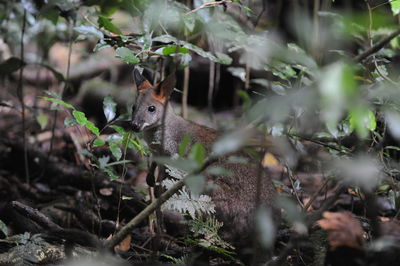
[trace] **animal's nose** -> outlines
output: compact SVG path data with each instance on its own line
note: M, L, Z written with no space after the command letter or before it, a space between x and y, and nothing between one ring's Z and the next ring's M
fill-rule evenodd
M135 132L139 132L140 131L140 127L136 122L132 122L131 126L132 124L132 130Z

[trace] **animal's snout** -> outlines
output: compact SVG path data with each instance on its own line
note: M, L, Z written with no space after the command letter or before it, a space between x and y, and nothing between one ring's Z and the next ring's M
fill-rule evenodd
M139 132L140 130L140 126L137 122L133 122L131 123L132 129L134 132Z

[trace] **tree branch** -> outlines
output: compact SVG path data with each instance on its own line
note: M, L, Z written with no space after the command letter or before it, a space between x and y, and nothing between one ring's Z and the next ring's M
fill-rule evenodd
M383 39L378 42L373 46L368 49L362 53L358 55L353 58L355 62L360 62L371 55L377 52L381 49L393 39L399 35L400 33L400 29L398 29Z

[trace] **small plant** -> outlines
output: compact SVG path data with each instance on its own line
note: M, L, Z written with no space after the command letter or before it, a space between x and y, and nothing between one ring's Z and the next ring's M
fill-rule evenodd
M72 115L65 118L64 123L66 127L79 125L88 129L91 133L95 135L87 146L86 150L77 151L88 157L92 162L92 166L97 168L104 172L112 179L117 179L118 177L115 173L113 167L117 165L124 165L132 161L124 160L128 148L131 149L136 150L142 155L147 155L148 152L139 138L121 127L112 124L119 119L116 116L116 104L112 98L108 96L104 98L103 104L103 108L107 123L101 130L90 121L83 112L79 111L72 105L64 101L56 94L52 93L50 97L42 97L42 99L53 103L52 109L56 109L61 110L59 105ZM107 156L98 157L94 155L93 150L94 147L104 147L109 149L114 159L114 160ZM111 128L115 133L104 139L100 134L107 128Z

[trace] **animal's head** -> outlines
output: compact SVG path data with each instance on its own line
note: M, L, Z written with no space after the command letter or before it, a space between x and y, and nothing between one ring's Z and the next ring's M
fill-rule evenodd
M153 86L150 83L145 77L141 75L139 71L135 68L134 73L134 77L137 89L137 96L132 112L132 122L131 120L132 129L136 132L142 131L162 124L162 119L167 100L174 87L176 82L175 75L171 75L159 83Z

